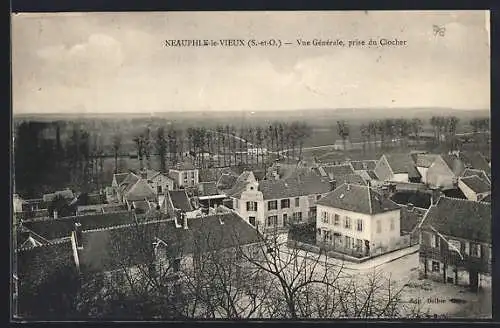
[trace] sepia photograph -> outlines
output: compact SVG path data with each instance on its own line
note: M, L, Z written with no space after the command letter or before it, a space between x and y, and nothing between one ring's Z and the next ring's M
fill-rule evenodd
M413 320L492 319L492 301L490 41L490 11L316 11L96 12L11 13L12 108L11 233L11 322L78 321L341 320Z

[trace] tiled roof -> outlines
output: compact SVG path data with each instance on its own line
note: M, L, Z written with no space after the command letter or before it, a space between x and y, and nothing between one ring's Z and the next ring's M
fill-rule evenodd
M190 200L185 190L174 190L176 191L171 190L173 191L168 191L168 195L170 198L174 207L175 208L179 209L185 212L188 212L193 210Z
M336 177L345 175L349 174L353 174L355 173L353 169L350 165L345 164L343 165L339 165L323 166L323 169L330 178L336 178Z
M140 177L135 174L131 172L123 179L123 180L119 186L119 189L122 194L126 193L138 180L139 182Z
M476 169L466 168L463 173L462 176L465 177L476 175L478 176L485 181L489 183L491 183L491 178L485 171Z
M181 171L190 170L195 170L196 168L196 166L192 163L188 161L183 161L183 162L176 164L174 168L172 169Z
M222 190L226 190L230 189L236 184L238 177L230 174L222 174L220 178L217 183L218 188Z
M70 240L62 241L61 242L53 243L18 250L14 253L16 265L14 269L22 283L34 284L36 285L54 273L64 268L76 272L76 269L73 257L71 242Z
M458 188L454 188L450 189L444 190L443 191L444 196L452 198L464 199L468 199L467 198L463 192Z
M248 180L251 176L252 172L250 171L245 171L240 174L232 188L228 191L227 190L227 195L231 197L236 197L236 198L240 197L241 193L246 189L246 186L248 182Z
M327 193L331 188L330 183L315 175L311 175L309 176L304 176L299 179L295 178L291 178L286 180L264 180L259 182L259 191L261 191L265 200L277 199L301 196Z
M51 218L39 220L28 221L24 221L22 225L46 239L51 240L69 237L74 227L74 222L80 222L82 226L82 230L88 230L113 226L131 223L132 219L129 212L114 212L116 213L111 213L91 215L86 215L60 218L56 219Z
M428 193L417 191L398 191L391 196L391 200L398 204L402 205L406 205L410 203L417 207L424 208L428 208L431 204L431 195Z
M73 192L71 190L67 189L65 190L57 191L53 193L43 195L43 201L45 202L49 202L53 200L56 196L60 196L66 199L72 199L75 197Z
M113 175L118 185L119 186L129 174L130 173L118 173Z
M356 184L363 185L367 185L364 179L358 174L349 174L342 176L338 176L338 178L336 181L337 185L340 185L344 183Z
M385 198L373 189L367 186L343 184L317 201L317 204L330 207L341 209L358 213L369 214L371 215L385 212L399 209L401 207L390 200Z
M409 153L396 153L394 154L386 154L384 155L391 169L394 174L407 173L409 178L417 178L421 176L416 168L415 163L411 157Z
M150 200L154 200L156 199L156 195L154 189L148 184L146 180L142 179L139 179L136 183L127 190L126 195L127 200L132 201L137 201L146 199Z
M485 181L476 175L472 175L474 176L470 176L459 178L462 182L476 193L483 193L491 191L491 186Z
M429 168L434 162L438 155L434 154L415 154L415 162L417 167Z
M477 151L472 152L468 152L466 151L464 152L460 152L459 156L466 165L471 168L476 169L483 170L488 173L492 172L491 171L491 168L488 163L487 161L481 153Z
M371 170L375 169L377 162L376 160L361 160L359 161L350 161L350 163L352 166L354 170Z
M177 228L174 220L151 221L141 224L136 224L104 230L83 232L83 250L79 251L79 259L84 270L97 271L119 269L123 265L128 266L146 263L149 256L152 256L152 243L159 239L167 244L167 253L175 257L179 257L191 254L196 250L205 251L226 248L259 242L260 238L258 232L234 212L229 213L188 219L188 229ZM222 225L220 220L224 221Z
M199 192L199 196L211 196L218 195L220 194L218 190L217 191L217 186L215 182L213 181L211 182L203 182L198 185Z
M446 197L441 197L435 206L431 206L424 219L422 227L430 225L442 234L475 241L482 242L491 243L491 203L473 201Z
M414 207L410 209L406 206L401 206L400 229L401 233L408 233L413 231L421 221L425 214L425 209L419 209Z
M454 156L453 155L443 154L441 157L456 177L462 175L465 169L465 165L464 164L461 160Z

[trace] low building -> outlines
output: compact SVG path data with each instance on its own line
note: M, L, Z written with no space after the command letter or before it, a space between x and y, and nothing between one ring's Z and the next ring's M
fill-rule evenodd
M491 243L491 204L489 203L443 197L440 197L437 203L430 207L423 219L420 228L420 272L422 277L446 283L468 286L476 290L482 284L487 284L491 276L491 262L492 258Z
M460 190L461 190L468 200L477 201L482 199L491 193L491 185L486 181L485 181L476 175L471 175L473 176L460 177L458 181L458 186Z
M196 209L192 201L184 190L175 190L171 191L168 191L165 197L163 203L159 205L162 211L170 218L178 217L179 213L185 214L192 217L191 213L195 211Z
M383 154L377 163L374 171L379 180L384 181L407 182L420 182L421 177L410 154L408 153L398 153L394 154Z
M401 243L400 221L401 217L401 210L400 206L368 186L344 184L317 201L317 215L316 219L317 235L317 244L328 249L360 257L382 254L399 248Z
M423 183L427 183L427 171L431 166L439 155L433 154L415 154L414 158L415 158L416 167L419 172L421 176L421 182Z
M149 185L150 185L157 195L163 195L169 190L174 190L174 180L171 178L165 175L160 172L149 169L142 173L142 178L146 180Z
M212 181L213 182L203 182L198 185L198 199L201 206L207 207L211 207L213 208L223 204L223 200L228 196L218 190L216 182Z

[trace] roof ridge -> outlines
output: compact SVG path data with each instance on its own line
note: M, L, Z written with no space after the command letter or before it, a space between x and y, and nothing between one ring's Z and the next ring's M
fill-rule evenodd
M368 195L369 211L371 213L373 212L372 208L371 193L370 188L371 187L367 186Z
M50 241L49 242L38 245L33 245L25 247L21 247L16 249L15 252L21 251L25 251L30 250L37 248L48 247L65 243L69 243L70 241L71 240L67 237L63 238L62 238Z
M454 200L461 201L465 203L468 203L472 204L476 203L480 203L491 206L491 203L479 201L477 201L466 199L453 197L447 196L442 196L439 198L445 198Z

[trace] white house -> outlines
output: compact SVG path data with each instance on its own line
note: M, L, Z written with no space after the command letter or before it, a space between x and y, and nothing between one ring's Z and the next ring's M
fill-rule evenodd
M459 188L467 198L469 200L475 201L479 201L491 193L491 185L476 175L471 175L473 176L460 177L458 181L458 186Z
M364 256L369 256L384 253L397 248L401 242L400 223L400 206L368 186L343 184L317 202L317 215L316 219L317 231L317 244L345 253L354 253Z
M251 224L264 230L273 229L280 229L285 227L291 222L306 222L313 218L314 221L316 211L315 202L321 197L333 189L331 184L318 176L314 175L300 177L296 176L285 180L263 180L258 182L248 173L246 178L242 178L227 194L233 201L233 209L243 218Z
M192 187L196 186L199 182L199 170L192 164L188 162L183 163L179 163L176 167L169 170L169 177L173 179L174 183L177 188L184 187Z

